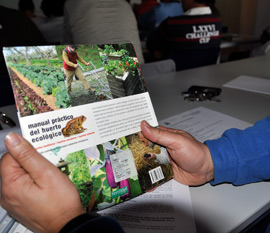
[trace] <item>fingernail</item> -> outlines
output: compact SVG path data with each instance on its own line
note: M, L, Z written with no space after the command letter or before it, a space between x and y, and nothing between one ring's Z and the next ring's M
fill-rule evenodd
M146 121L144 121L145 127L150 128L150 126L148 122Z
M20 142L21 141L19 137L16 133L12 132L10 132L5 138L5 143L9 146L13 147L17 146Z

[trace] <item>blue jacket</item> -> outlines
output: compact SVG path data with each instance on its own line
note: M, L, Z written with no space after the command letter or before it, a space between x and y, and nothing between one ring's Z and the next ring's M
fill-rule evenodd
M214 165L214 180L210 182L213 185L225 182L229 182L235 185L241 185L254 182L257 182L270 179L270 115L268 117L258 122L252 127L248 128L245 130L231 129L226 131L221 138L214 140L210 140L205 142L209 147L212 157ZM266 228L266 233L270 233L270 225Z
M225 182L229 182L235 185L241 185L253 182L256 182L270 179L270 115L266 118L259 121L252 127L245 129L247 130L231 129L226 131L221 138L214 140L210 140L205 142L209 148L211 153L214 165L215 174L214 180L210 182L213 185Z

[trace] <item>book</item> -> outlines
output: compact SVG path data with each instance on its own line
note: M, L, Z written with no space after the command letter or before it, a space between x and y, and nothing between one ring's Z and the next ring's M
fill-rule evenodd
M147 140L140 131L140 121L145 120L157 128L158 123L132 42L124 44L90 45L67 45L4 47L3 51L8 69L16 103L22 134L36 149L40 153L57 167L71 179L78 189L83 205L89 211L104 209L137 196L173 178L173 173L166 149Z

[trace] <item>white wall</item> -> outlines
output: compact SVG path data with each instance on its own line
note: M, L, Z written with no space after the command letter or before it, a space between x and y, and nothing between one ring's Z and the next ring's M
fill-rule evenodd
M239 33L245 35L254 35L254 30L256 18L257 17L256 12L258 0L241 0L241 4L240 21L240 28Z
M227 26L229 31L227 32L232 33L237 33L239 32L240 22L240 16L239 12L241 11L241 1L237 0L217 0L216 2L216 6L218 10L219 11L223 26Z
M270 0L217 0L216 5L220 13L221 18L224 26L228 26L230 33L237 33L248 34L257 36L261 35L263 29L270 25L270 12L269 14L270 6Z

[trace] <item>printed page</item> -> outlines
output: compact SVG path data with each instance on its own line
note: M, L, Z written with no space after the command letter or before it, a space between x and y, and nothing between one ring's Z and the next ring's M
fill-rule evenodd
M233 128L244 129L252 125L251 124L230 116L208 109L204 107L199 107L194 109L168 118L160 121L159 124L170 128L180 129L188 132L198 140L202 142L213 139L219 138L223 133L226 129Z
M140 121L147 120L152 125L157 126L157 121L148 92L140 94L134 95L106 101L77 106L69 108L19 118L22 131L24 136L41 154L54 163L58 162L59 158L64 155L90 147L118 138L135 133L140 132ZM77 124L78 132L68 135L68 127L72 128L72 122L76 123L73 127L75 132ZM78 129L80 124L83 130Z
M180 232L191 233L197 232L195 224L190 196L189 187L181 184L173 180L172 180L155 189L154 191L145 193L142 195L126 202L98 212L99 214L111 216L118 220L126 233L136 233L141 232L154 233L158 232L171 233L169 232L176 233Z

